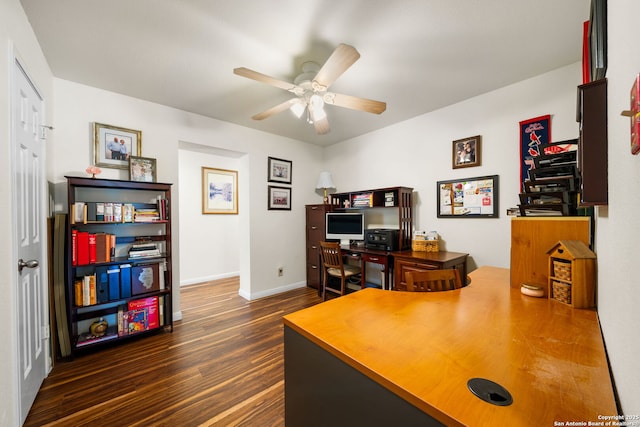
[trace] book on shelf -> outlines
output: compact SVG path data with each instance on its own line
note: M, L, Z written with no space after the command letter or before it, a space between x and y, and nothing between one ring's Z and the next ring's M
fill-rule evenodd
M96 282L96 303L106 303L109 299L109 279L106 266L99 266L95 268Z
M87 202L86 205L87 217L86 215L87 222L93 222L97 221L96 203L94 202Z
M96 251L95 262L100 263L109 262L111 258L110 247L111 240L106 233L101 232L95 233Z
M120 298L127 298L131 297L131 264L120 264L119 268L120 270Z
M87 345L94 344L107 341L118 338L117 330L115 326L107 328L107 332L103 335L100 336L94 335L90 332L82 333L78 335L76 343L76 347L82 347Z
M137 309L129 310L125 311L119 308L118 315L118 335L122 336L126 335L130 335L149 330L148 317L148 308L139 308Z
M95 203L96 207L96 221L104 221L105 207L104 202L97 202Z
M157 328L161 325L159 317L159 298L160 297L156 296L134 300L128 302L128 309L129 311L146 308L148 312L147 316L148 330Z
M97 303L96 283L96 274L86 275L82 277L82 286L81 290L82 302L82 306L86 306L93 305Z
M150 209L144 208L135 209L134 222L152 222L160 220L160 215L157 209L153 208Z
M123 206L122 210L123 222L133 222L135 210L134 205L129 203L124 203Z
M116 300L120 299L121 295L120 288L120 267L116 265L107 267L108 285L108 300Z
M141 240L131 245L128 254L129 258L147 258L158 257L161 255L158 247L156 243L152 241L147 241Z
M104 205L105 210L104 217L104 221L107 222L113 222L114 215L113 208L113 203L111 202L105 202Z
M85 231L76 231L76 243L77 255L76 259L77 261L77 265L89 265L89 232Z
M72 215L73 223L84 223L85 221L85 203L83 202L75 202L72 206L72 211L73 209Z
M77 235L78 231L74 229L74 230L71 231L71 256L72 266L74 266L78 265L77 254Z
M394 193L392 192L389 192L385 193L385 200L384 198L385 207L391 207L395 206L395 200Z
M88 236L89 260L89 264L93 264L96 263L97 250L96 245L96 234L94 233L89 233Z
M168 199L164 198L163 197L159 195L157 205L158 203L158 208L159 218L162 220L167 220L169 219L168 206Z
M135 265L131 267L131 283L132 295L136 295L160 290L159 273L159 263L153 263L151 264Z
M351 205L353 207L369 207L373 206L373 193L368 193L366 194L357 194L353 196L353 199Z
M118 203L114 202L113 205L113 222L122 222L122 203Z

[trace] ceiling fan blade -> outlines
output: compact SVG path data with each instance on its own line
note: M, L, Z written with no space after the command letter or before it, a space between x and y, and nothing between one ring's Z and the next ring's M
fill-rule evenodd
M328 104L361 111L377 114L380 114L386 110L386 103L384 102L361 98L348 95L333 93L326 93L323 98L324 102Z
M292 98L282 103L268 109L260 113L255 114L251 119L258 120L263 120L290 108L293 103L297 102L297 98Z
M304 92L304 90L298 86L292 83L277 79L255 71L242 67L233 69L234 74L251 79L282 89L289 91L298 95Z
M359 52L352 46L340 43L318 72L314 79L314 83L322 87L317 90L325 90L353 64L360 58Z
M318 135L323 135L329 132L331 130L330 129L327 117L325 115L325 117L319 120L314 120L314 127Z

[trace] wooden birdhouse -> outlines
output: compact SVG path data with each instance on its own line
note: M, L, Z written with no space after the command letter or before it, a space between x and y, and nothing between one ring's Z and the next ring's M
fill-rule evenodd
M548 294L551 299L567 304L575 308L591 308L595 306L595 268L596 256L583 241L576 240L562 240L547 251L549 258Z

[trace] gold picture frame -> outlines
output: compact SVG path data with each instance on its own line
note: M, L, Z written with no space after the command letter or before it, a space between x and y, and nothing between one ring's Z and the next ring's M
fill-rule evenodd
M94 125L94 163L96 166L120 169L129 169L129 156L141 156L141 131L103 124L95 122Z
M202 214L238 214L238 172L233 170L220 169L207 167L202 167Z

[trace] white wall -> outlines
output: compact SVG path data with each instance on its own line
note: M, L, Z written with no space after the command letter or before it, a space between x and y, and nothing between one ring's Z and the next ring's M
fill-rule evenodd
M320 199L314 188L321 166L321 147L260 132L137 99L59 79L53 79L56 96L54 123L57 140L63 142L54 148L55 162L52 173L55 181L64 181L64 175L86 176L84 170L92 161L92 122L98 122L142 131L142 156L157 158L158 181L174 183L172 197L179 201L182 186L179 173L179 151L181 142L247 154L239 159L238 169L245 171L240 178L240 211L238 218L240 226L239 244L241 285L240 294L249 299L265 296L306 284L304 204L317 203ZM293 164L292 211L267 211L267 160L268 156L291 160ZM172 211L173 216L172 227L174 247L173 283L180 283L182 276L181 269L180 208ZM100 178L128 179L128 171L104 168ZM211 257L222 257L226 248L224 243L211 245ZM174 309L179 310L179 292L174 294ZM283 266L286 273L281 277L277 277L277 268Z
M506 215L506 207L517 207L519 188L519 121L551 113L552 141L578 138L578 126L575 120L576 86L581 83L581 69L578 63L545 74L459 103L364 136L331 146L326 150L327 168L332 172L338 192L397 186L413 187L415 192L415 228L421 230L436 230L442 237L444 250L470 253L469 269L484 265L490 265L509 268L510 259L510 217ZM436 208L436 181L486 175L499 175L499 219L438 219ZM475 135L482 135L482 166L452 170L452 141Z
M637 20L640 15L640 3L636 0L608 1L608 145L609 206L597 210L598 268L598 311L615 381L623 411L628 415L640 415L640 371L639 367L640 343L637 332L640 325L640 284L638 278L638 256L640 252L640 228L637 224L640 207L640 155L632 156L630 150L629 118L620 116L621 111L629 109L629 96L634 78L640 71L640 57L637 44Z
M202 167L232 170L238 171L239 186L242 187L248 171L240 169L241 162L237 159L243 155L241 153L219 150L214 151L205 147L182 143L179 152L179 173L180 197L177 206L180 210L180 285L186 285L240 275L240 255L239 250L240 226L239 215L231 214L217 214L203 215L201 202L202 194ZM245 210L243 204L239 202L239 209ZM218 250L221 246L225 250Z

